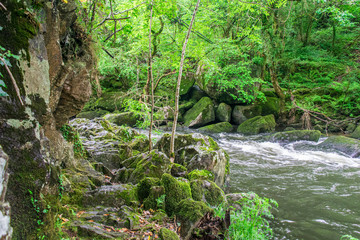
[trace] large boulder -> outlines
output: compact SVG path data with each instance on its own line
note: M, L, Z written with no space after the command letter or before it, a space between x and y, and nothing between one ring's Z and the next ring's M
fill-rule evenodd
M207 132L214 133L231 132L233 128L233 126L228 122L222 122L220 123L214 124L199 128L199 130Z
M274 134L270 136L269 135L269 140L275 142L285 142L304 141L312 141L316 142L320 139L321 135L321 132L317 130L291 130L293 131L279 132Z
M275 97L267 97L264 102L258 103L260 108L261 108L262 113L260 114L264 115L268 115L272 114L277 118L279 117L279 113L281 108L280 104L281 100L279 98Z
M192 194L192 198L197 201L202 201L213 207L220 205L225 199L225 195L223 191L213 182L209 180L195 179L190 182L191 190Z
M360 139L360 124L351 135L352 138Z
M328 150L332 151L335 150L348 155L352 157L356 158L360 156L360 140L355 139L346 137L344 136L331 136L323 142L316 146L322 150Z
M232 122L238 125L242 123L251 118L261 115L261 110L262 110L260 106L256 104L254 104L252 105L244 106L240 105L236 105L233 110L232 115Z
M203 126L211 122L215 121L215 116L214 105L211 99L207 97L203 97L200 101L196 103L193 107L184 114L184 117L185 125L189 127L194 127L194 128Z
M124 125L126 125L130 127L134 127L140 119L138 115L137 117L134 113L130 112L123 112L125 113L113 114L108 114L104 116L104 119L119 126Z
M210 137L197 133L192 134L176 135L174 147L175 151L175 162L184 166L190 171L197 169L202 170L207 170L213 173L215 178L214 180L217 185L221 187L229 181L229 156L223 149L219 148L218 144ZM158 140L154 148L170 156L170 142L171 134L164 134L162 138Z
M237 132L247 135L253 135L261 133L272 132L275 130L276 123L273 115L269 115L265 116L258 116L247 120L238 127Z
M232 110L231 106L225 103L220 103L216 111L216 119L221 122L230 122L231 120L231 116Z

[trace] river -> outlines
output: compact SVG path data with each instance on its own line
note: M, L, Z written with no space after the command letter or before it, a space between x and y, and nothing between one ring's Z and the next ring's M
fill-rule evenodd
M275 219L271 223L274 233L274 239L289 240L301 239L306 240L339 240L342 235L351 235L360 239L360 159L351 158L337 153L306 150L306 145L310 146L315 143L305 142L299 142L288 144L284 144L256 141L254 137L244 137L239 134L217 134L211 136L216 139L220 146L226 150L230 156L231 181L230 186L231 192L256 192L259 196L275 199L279 205L278 209L274 211ZM297 145L301 145L304 150L295 150Z

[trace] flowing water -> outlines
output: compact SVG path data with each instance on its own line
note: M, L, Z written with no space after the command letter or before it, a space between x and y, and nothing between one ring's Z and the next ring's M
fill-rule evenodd
M231 192L255 192L261 196L274 199L278 202L279 208L274 213L275 219L271 224L274 231L274 239L286 239L293 240L297 239L312 240L339 240L342 235L351 235L360 239L360 159L351 158L332 152L326 152L306 150L307 144L310 148L315 143L305 142L299 142L288 144L283 144L257 141L252 137L247 138L237 134L220 134L213 136L221 146L229 153L231 160L230 166L231 172ZM303 150L296 150L299 145Z

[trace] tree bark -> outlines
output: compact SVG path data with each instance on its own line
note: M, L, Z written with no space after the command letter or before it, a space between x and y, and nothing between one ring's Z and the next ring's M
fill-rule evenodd
M170 146L170 158L171 162L175 162L174 161L175 156L174 151L175 135L177 122L178 118L179 108L179 103L180 87L184 62L187 44L190 36L195 17L199 7L200 1L201 0L198 0L195 8L193 14L188 30L183 46L179 71L178 79L177 83L175 99L175 113L172 131Z
M149 153L152 149L152 135L153 119L154 101L154 87L152 69L152 56L151 45L152 27L153 8L153 0L151 2L150 16L149 33L149 64L148 81L152 82L151 83L151 114L150 119L149 138Z

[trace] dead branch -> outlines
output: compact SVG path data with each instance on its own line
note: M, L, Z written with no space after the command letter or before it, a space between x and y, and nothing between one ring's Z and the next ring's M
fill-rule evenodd
M124 27L121 28L117 30L115 30L117 31L112 33L102 42L105 42L109 40L114 34L120 32L122 30L123 30Z
M107 50L103 47L102 50L106 52L111 58L114 58L114 56Z
M17 85L15 78L14 78L12 73L8 67L6 63L4 58L2 57L0 57L0 59L3 63L11 79L17 95L22 106L24 106L24 104L21 98L20 91Z
M0 7L2 7L6 12L7 10L7 9L0 1Z

